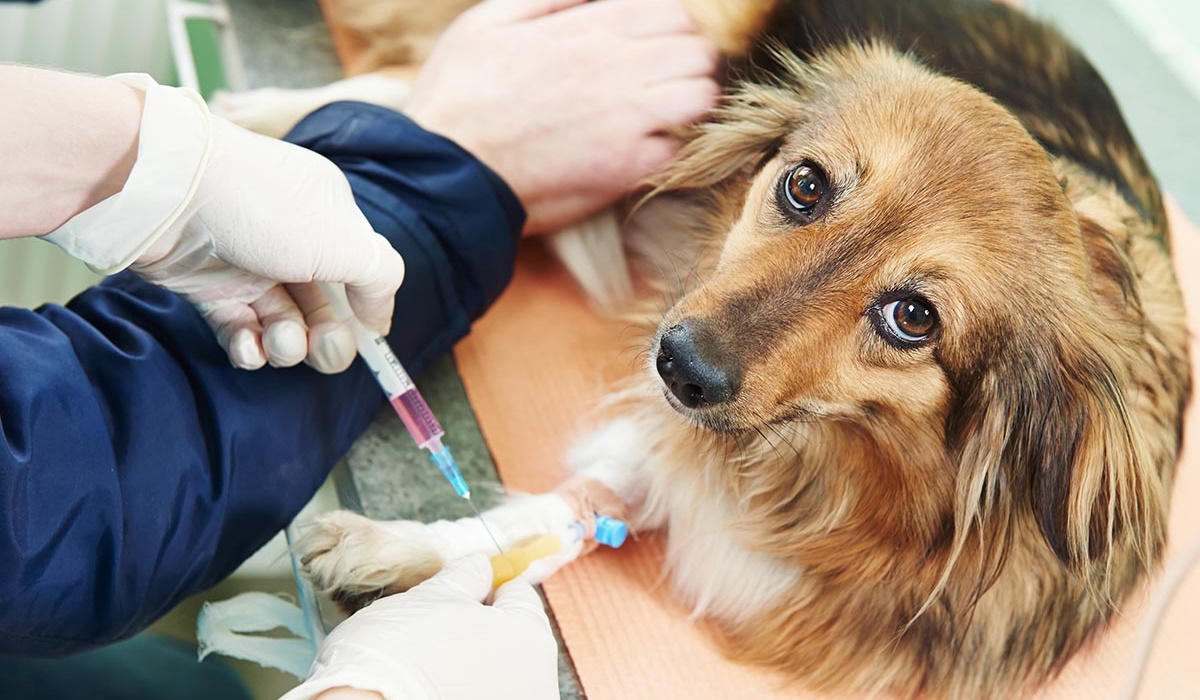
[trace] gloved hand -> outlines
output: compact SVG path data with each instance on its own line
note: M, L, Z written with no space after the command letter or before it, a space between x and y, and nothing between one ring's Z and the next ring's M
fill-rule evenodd
M201 311L236 366L253 370L264 365L290 366L304 360L324 373L345 370L356 354L351 330L335 318L314 282L344 283L352 309L365 325L380 332L388 331L396 292L405 273L402 259L381 235L376 234L356 205L345 177L331 162L305 149L248 132L212 115L194 92L157 85L146 76L113 76L146 92L136 162L123 191L74 217L46 238L104 274L127 267L146 279L183 295Z
M491 606L480 604L491 588L492 570L484 555L474 555L449 564L441 573L407 592L380 599L340 624L322 644L308 679L280 700L309 700L332 688L352 688L380 693L387 700L558 700L556 644L540 598L531 586L519 578L500 587Z

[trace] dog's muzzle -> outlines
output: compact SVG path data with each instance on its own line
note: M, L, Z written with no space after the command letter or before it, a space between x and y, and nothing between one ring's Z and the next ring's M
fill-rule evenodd
M695 409L721 404L733 398L740 385L740 370L726 359L726 354L713 336L696 323L684 321L666 330L660 339L656 365L658 373L664 383L684 407Z

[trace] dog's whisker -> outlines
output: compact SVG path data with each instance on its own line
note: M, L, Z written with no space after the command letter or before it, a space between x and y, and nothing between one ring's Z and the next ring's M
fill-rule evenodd
M789 440L783 435L778 425L776 425L767 423L765 427L778 437L781 442L791 449L795 457L800 458L801 454L798 448Z
M763 431L755 425L754 430L760 437L764 443L773 450L777 457L782 460L783 458L777 447L771 442Z

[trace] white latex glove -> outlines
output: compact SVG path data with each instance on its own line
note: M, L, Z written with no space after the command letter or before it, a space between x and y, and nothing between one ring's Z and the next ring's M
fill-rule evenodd
M558 700L556 643L539 596L530 585L519 578L500 587L491 606L480 604L491 588L492 569L484 555L474 555L449 564L441 573L407 592L380 599L340 624L322 644L307 680L280 700L309 700L332 688L350 688L378 692L387 700Z
M404 276L403 261L387 241L373 230L355 203L346 178L334 164L307 149L254 134L212 115L195 92L157 85L146 75L120 75L112 78L146 91L136 162L122 191L79 214L46 238L105 275L127 267L146 279L183 295L200 310L237 367L290 366L304 360L323 373L344 370L356 355L351 329L336 319L315 286L316 280L345 284L351 307L366 326L384 334L389 328L395 294Z

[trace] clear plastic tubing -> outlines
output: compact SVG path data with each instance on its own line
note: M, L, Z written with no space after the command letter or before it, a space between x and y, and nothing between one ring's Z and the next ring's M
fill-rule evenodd
M470 491L448 447L441 444L444 431L409 376L383 337L367 329L354 315L350 307L343 286L320 283L321 289L337 317L350 323L354 333L358 353L372 372L391 405L417 445L430 452L431 458L459 496L470 499Z

